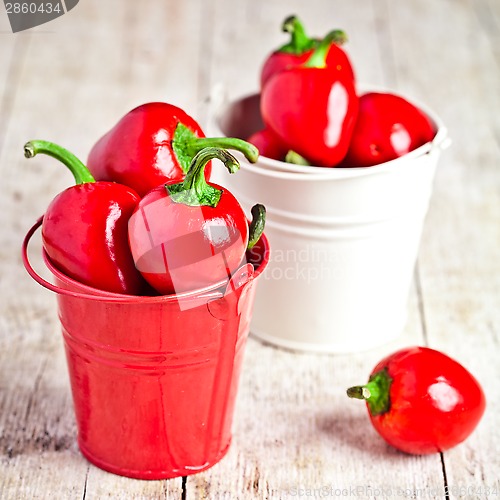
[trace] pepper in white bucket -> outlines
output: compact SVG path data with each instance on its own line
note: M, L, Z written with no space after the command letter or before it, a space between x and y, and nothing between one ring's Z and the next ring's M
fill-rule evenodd
M254 166L242 160L238 183L233 183L231 178L219 181L231 190L248 211L255 196L267 207L267 233L272 249L269 265L262 277L260 293L256 300L251 330L254 335L273 344L293 349L323 352L353 352L373 348L397 338L403 330L406 320L407 301L423 225L432 191L434 175L440 152L447 143L447 132L437 115L420 105L435 127L435 138L410 152L394 160L370 167L334 168L294 165L261 156ZM246 138L263 127L260 111L260 96L255 94L220 106L214 125L224 135Z

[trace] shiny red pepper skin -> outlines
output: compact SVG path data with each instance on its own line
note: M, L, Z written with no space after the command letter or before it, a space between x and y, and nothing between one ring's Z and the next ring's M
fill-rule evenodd
M262 89L272 76L284 70L299 66L306 62L311 55L314 49L320 43L320 39L312 39L307 36L301 23L296 16L290 16L282 23L282 31L287 32L291 34L291 41L271 53L265 60L261 70L260 84ZM331 42L326 59L326 65L335 70L349 75L353 81L355 77L351 62L346 52L339 46L344 43L347 39L344 32L337 30L335 39Z
M195 120L181 109L171 104L160 102L152 102L138 106L123 116L113 128L97 141L90 151L86 165L96 179L112 181L131 187L141 196L158 185L170 181L179 182L185 177L185 171L181 162L175 152L172 144L178 124L182 123L195 137L205 137L201 128ZM207 177L211 174L209 165L206 171Z
M333 167L342 161L348 149L358 110L358 99L354 83L350 75L324 66L324 51L329 40L326 38L304 65L282 71L271 78L266 84L261 93L261 113L265 125L272 130L287 147L302 156L312 165L324 167ZM318 64L314 54L319 54L322 47L323 52Z
M284 161L289 150L270 129L265 128L252 134L247 140L248 142L252 144L258 149L261 156L262 156L280 161Z
M58 269L79 282L95 288L111 292L133 295L144 294L149 288L135 267L128 244L128 221L141 198L132 189L120 184L109 182L94 182L84 165L66 150L46 141L31 141L25 145L25 154L29 159L39 153L48 154L62 161L68 166L67 161L80 170L75 176L77 184L62 191L50 203L44 215L42 226L42 238L44 248L52 262ZM76 177L83 172L82 177Z
M183 183L162 185L154 189L142 198L129 222L129 243L136 266L148 283L158 292L165 295L201 288L229 278L243 262L250 241L255 244L254 235L250 235L247 219L241 205L230 192L215 184L206 182L203 173L204 165L212 159L219 158L232 173L240 167L235 158L224 150L208 147L197 154ZM259 237L263 229L263 224L259 230Z
M436 133L435 127L425 113L402 97L390 93L376 92L372 92L359 96L359 111L348 151L342 163L346 167L368 167L395 159L415 149L432 140Z
M87 162L88 168L97 180L105 180L117 182L129 186L142 196L159 185L169 182L181 182L184 178L191 161L197 152L207 146L217 146L240 150L252 163L258 159L258 150L248 148L249 144L235 138L206 138L199 124L183 110L171 104L160 102L153 102L140 105L125 115L111 130L98 140L91 150ZM205 172L207 180L210 176L211 166L207 165Z
M365 387L373 394L367 398L367 406L371 421L375 429L391 446L410 454L426 454L442 452L462 442L473 432L484 413L486 404L484 393L477 380L460 364L442 352L425 347L409 347L398 351L381 360L372 371L369 382L366 386L348 389L349 396L366 399L360 394ZM388 393L388 400L383 400Z

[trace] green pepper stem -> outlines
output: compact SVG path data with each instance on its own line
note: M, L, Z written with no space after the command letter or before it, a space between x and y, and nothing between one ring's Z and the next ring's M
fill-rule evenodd
M257 204L251 208L252 219L251 223L249 227L249 241L247 247L248 251L258 242L263 233L265 225L266 211L265 205Z
M338 45L342 45L348 42L348 37L346 33L342 30L338 29L335 30L333 30L329 33L328 33L327 37L330 37L331 41L331 43Z
M387 412L390 408L390 388L393 380L389 374L387 368L385 368L373 374L366 385L362 386L355 386L347 389L347 395L351 398L362 399L366 401L371 415L374 416Z
M225 137L207 137L203 138L195 138L190 141L187 146L188 151L194 156L197 153L203 149L208 148L217 148L235 150L241 152L247 159L250 163L256 163L259 156L259 151L255 146L241 139Z
M370 399L371 393L368 387L364 386L354 386L347 389L347 395L351 398L366 400Z
M60 146L51 142L40 140L31 140L25 144L24 149L25 158L32 158L40 153L53 157L61 162L70 170L74 177L76 184L81 184L95 182L94 178L86 166L72 153Z
M289 42L278 49L278 52L300 55L316 46L317 41L308 37L306 33L303 25L296 16L289 16L284 21L282 25L282 31L290 34L291 38Z
M341 30L333 30L324 37L321 41L316 47L311 55L308 59L304 64L304 67L318 68L322 68L326 67L326 60L331 44L341 44L347 42L347 35Z
M205 167L208 162L213 159L219 159L224 165L230 173L235 173L239 168L239 164L236 158L227 151L219 148L212 147L205 148L198 152L193 159L183 182L181 183L165 186L173 201L191 206L207 206L216 207L222 194L222 191L207 183L204 173Z
M310 166L311 164L308 160L294 151L293 150L289 150L286 155L285 158L285 162L292 164L294 164L304 166Z
M241 139L224 137L218 138L201 138L196 136L194 132L184 125L183 123L179 122L175 130L172 145L173 150L181 168L186 174L189 169L192 161L198 152L207 147L236 150L244 154L247 159L253 164L258 160L259 152L255 146Z

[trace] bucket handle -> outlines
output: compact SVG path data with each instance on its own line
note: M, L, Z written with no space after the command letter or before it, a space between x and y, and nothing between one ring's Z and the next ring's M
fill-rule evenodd
M42 215L28 231L23 239L22 250L22 260L25 268L30 276L43 287L55 293L82 299L95 300L99 300L116 303L144 302L162 302L170 300L177 300L185 296L188 297L192 293L179 294L175 296L147 296L117 295L109 294L103 296L96 294L75 291L60 287L48 281L40 275L33 267L29 259L28 252L30 240L43 223L43 217ZM199 296L210 300L214 300L222 298L232 291L236 290L253 279L254 275L254 266L248 263L241 266L231 277L225 287L222 283L222 289L211 290Z
M29 243L34 234L43 223L43 215L37 219L34 225L30 228L24 238L22 246L22 259L24 266L28 273L34 280L47 289L56 293L66 293L73 296L80 296L80 294L78 293L63 289L46 280L38 274L31 264L28 254ZM93 295L91 298L96 299Z
M107 295L106 297L102 297L96 294L75 291L60 287L52 283L41 276L38 273L33 267L29 259L28 253L30 241L36 231L42 226L44 216L40 216L33 226L29 229L24 238L22 246L22 260L25 268L30 276L43 287L55 293L70 296L75 298L93 300L103 300L108 302L121 303L126 303L130 302L131 296L126 295L122 296Z

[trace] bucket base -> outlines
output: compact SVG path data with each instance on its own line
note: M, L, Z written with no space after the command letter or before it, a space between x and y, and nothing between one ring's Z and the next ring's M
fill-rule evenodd
M230 449L231 441L228 445L214 460L204 465L191 468L188 466L178 469L160 470L140 470L123 468L99 459L86 449L80 440L78 442L79 448L83 456L92 464L103 470L117 475L135 479L148 480L154 480L171 479L195 474L206 470L212 467L221 461Z
M264 332L258 329L252 328L250 335L264 343L296 352L325 353L326 354L349 354L372 350L390 343L398 339L402 334L406 318L400 328L391 336L385 335L382 337L373 336L373 342L364 338L362 343L353 336L353 343L341 342L324 342L308 342L289 339L272 335Z

